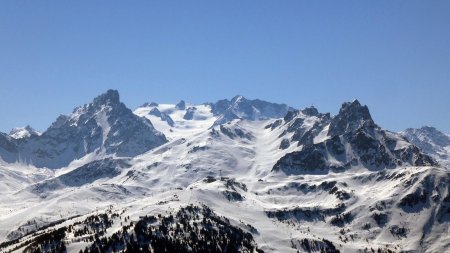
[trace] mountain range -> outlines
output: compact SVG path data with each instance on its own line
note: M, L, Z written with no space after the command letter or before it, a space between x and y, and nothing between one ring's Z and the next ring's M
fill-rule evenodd
M0 134L0 252L393 252L450 252L450 136L431 127L394 132L375 124L368 107L356 100L343 103L337 115L320 112L314 106L297 110L287 105L248 99L242 96L196 105L181 101L175 104L146 103L132 111L121 102L118 91L109 90L86 105L75 108L71 114L59 116L42 134L29 126L14 129L8 134Z
M429 155L435 159L441 164L446 166L450 166L450 135L441 132L435 128L430 126L425 126L418 129L414 129L410 128L401 133L406 139L413 144L421 149L425 153Z

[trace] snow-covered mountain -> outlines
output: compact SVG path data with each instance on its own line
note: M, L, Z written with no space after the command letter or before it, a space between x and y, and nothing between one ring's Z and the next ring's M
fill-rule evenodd
M367 107L362 105L356 100L350 103L344 103L337 115L332 118L318 113L312 109L310 113L306 112L298 112L293 116L284 119L280 124L290 126L285 134L289 134L289 129L293 132L292 136L286 140L291 143L293 142L303 146L301 150L287 154L276 163L273 169L297 174L322 173L328 174L329 170L336 172L343 172L355 167L372 170L391 169L400 166L437 166L436 162L428 156L421 153L417 147L407 142L401 135L391 132L382 129L374 123Z
M42 134L31 127L31 126L28 125L24 127L18 127L14 128L10 131L9 136L15 139L22 139L29 138L32 136L38 136Z
M401 133L410 142L422 150L426 154L430 155L443 165L450 167L450 135L444 133L431 126L426 126L416 129L410 128Z
M32 165L37 167L60 168L69 164L73 161L92 153L99 155L113 155L131 157L145 152L166 142L165 136L154 128L150 121L137 116L120 101L118 91L110 90L95 98L92 103L75 108L71 115L60 115L53 124L44 133L25 136L18 141L14 139L5 140L3 148L10 146L9 151L0 153L3 159L9 162L15 161Z
M321 113L314 107L296 110L287 106L238 96L232 99L197 105L182 101L176 104L146 103L132 113L121 104L115 91L109 91L89 104L78 108L70 115L56 121L49 129L74 128L78 138L60 137L61 142L76 146L81 143L72 139L92 141L89 151L73 156L62 165L46 166L53 169L36 168L36 164L10 162L7 155L20 153L24 146L6 134L0 134L0 148L3 160L0 164L0 190L0 243L0 252L64 251L71 252L123 251L182 252L266 252L447 252L450 246L450 172L399 134L383 129L374 122L367 107L356 101L343 104L338 114ZM40 136L25 138L25 143L41 139L48 130Z
M211 110L213 114L217 116L217 121L216 119L215 125L222 124L234 119L240 119L257 120L273 118L279 118L284 116L288 111L294 109L284 104L278 104L260 100L259 99L251 100L245 98L245 97L239 95L230 100L224 99L226 100L220 100L215 103L210 103Z

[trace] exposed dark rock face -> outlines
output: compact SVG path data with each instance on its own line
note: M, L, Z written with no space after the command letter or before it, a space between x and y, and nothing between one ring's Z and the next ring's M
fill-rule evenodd
M219 116L218 120L215 123L215 125L223 124L230 121L234 119L240 119L257 120L275 118L281 118L285 116L287 112L293 109L284 104L280 104L272 103L257 99L253 100L246 99L242 96L235 96L231 101L227 100L219 100L218 102L209 104L214 115Z
M16 150L13 149L14 145L10 144L0 137L0 142L4 141L3 148L8 148L10 153L14 153L15 159L32 164L37 167L59 168L67 165L72 161L92 152L102 152L119 156L129 157L141 154L166 142L165 136L154 128L150 121L137 116L120 101L118 92L114 90L109 90L105 93L95 98L92 103L76 108L70 116L61 116L41 135L26 139L16 144ZM1 152L3 160L9 157Z
M254 139L254 136L250 133L240 128L235 126L231 127L230 126L220 125L220 132L232 139L238 138L250 140Z
M182 100L178 103L177 103L175 107L180 110L185 110L186 108L186 104L184 100Z
M289 110L283 118L285 122L288 122L295 118L299 113L299 111L297 110L290 110L290 112Z
M55 190L60 189L67 187L80 187L80 186L92 183L99 179L105 179L112 178L119 175L122 169L130 167L129 166L126 160L108 158L108 159L99 160L88 163L82 166L67 173L50 180L44 181L34 185L30 186L29 190L34 193L38 194L51 192Z
M186 111L185 115L182 117L187 120L192 120L194 118L194 114L197 109L196 107L189 107Z
M220 100L215 103L209 103L211 110L214 115L220 115L224 113L229 107L230 105L230 101L227 99L224 99Z
M279 148L281 149L285 149L289 148L290 144L290 143L289 139L285 138L281 141L280 146Z
M147 102L142 105L140 106L143 107L157 107L159 104L155 102L151 102L149 103Z
M312 128L306 130L302 128L297 128L299 129L295 130L294 134L292 137L292 141L298 141L298 145L312 145L314 142L314 137L315 137L322 131L325 126L324 124L320 123L315 123Z
M344 154L345 148L341 141L340 137L337 136L333 138L317 144L307 146L301 151L293 152L288 154L279 160L274 166L273 170L282 170L290 174L296 174L301 167L304 173L319 174L326 174L330 170L337 172L342 171L350 167L351 159L349 162ZM327 158L328 153L335 159L341 161L340 165L329 163Z
M158 117L161 117L162 115L162 114L159 110L158 108L152 108L149 112L148 114L151 115Z
M7 135L3 133L0 133L0 147L4 149L6 151L10 152L14 152L16 151L16 147L12 138Z
M418 211L421 209L418 205L423 205L427 203L429 196L430 196L427 189L423 187L418 187L420 188L416 188L414 192L408 194L403 197L398 204L399 207L403 208L403 210L408 211Z
M389 169L404 165L408 166L434 166L438 164L430 157L421 153L419 149L409 143L400 135L383 130L374 123L366 106L362 106L356 99L353 103L344 103L341 108L339 114L330 119L327 115L320 114L314 109L309 108L298 113L288 113L284 119L289 119L287 131L293 133L291 142L298 141L298 145L303 145L302 150L287 154L279 160L273 167L274 171L283 171L289 174L325 174L330 171L341 172L358 165L362 166L371 170ZM311 128L305 128L307 118L298 116L307 112L317 119ZM328 137L321 142L314 143L314 138L320 134L328 125Z
M410 128L401 133L407 140L416 146L424 153L431 156L437 160L440 164L445 166L450 167L450 135L444 133L440 131L433 127L425 126L418 129L414 129Z
M320 147L312 146L308 146L303 151L290 153L289 156L285 156L285 159L280 159L275 165L273 169L275 170L279 170L281 169L286 172L294 171L298 168L303 168L305 171L313 173L327 173L328 171L327 165L322 153Z
M301 110L300 112L305 115L310 116L319 116L320 113L319 112L314 106L310 106L312 107L308 107Z
M352 102L347 102L343 104L339 112L331 121L329 129L328 135L331 136L341 135L345 133L352 132L360 128L371 128L375 127L375 123L374 123L370 114L367 106L362 106L357 99Z
M174 122L172 118L168 115L166 113L160 112L158 108L155 107L150 110L149 114L160 118L163 121L167 122L168 125L173 126L174 126Z
M404 134L406 138L417 146L425 151L426 150L431 149L433 144L437 145L441 147L450 146L450 137L442 132L433 127L428 126L424 126L419 129L414 129L410 128L406 130Z
M329 114L325 114L319 113L315 107L311 107L301 110L292 110L288 112L282 120L277 120L269 126L273 129L283 125L287 125L286 131L284 131L280 137L283 137L289 133L293 133L292 137L289 139L290 143L295 143L296 141L298 146L305 145L310 145L314 144L314 138L329 124L330 120Z
M279 119L277 120L276 120L272 123L268 124L265 128L266 129L271 128L269 129L273 130L277 127L281 125L284 122L280 119Z
M222 192L228 201L243 201L244 197L239 193L235 191L232 191L226 190Z

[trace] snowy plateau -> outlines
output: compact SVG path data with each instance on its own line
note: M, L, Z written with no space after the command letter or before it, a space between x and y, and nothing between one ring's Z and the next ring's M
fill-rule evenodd
M430 127L394 132L382 128L373 121L368 108L356 100L343 103L337 115L319 112L314 106L298 110L286 105L239 97L196 105L181 101L177 104L146 103L132 111L121 102L117 91L109 90L88 104L75 108L71 115L60 115L49 128L41 133L28 126L0 134L0 252L393 252L450 252L450 136Z

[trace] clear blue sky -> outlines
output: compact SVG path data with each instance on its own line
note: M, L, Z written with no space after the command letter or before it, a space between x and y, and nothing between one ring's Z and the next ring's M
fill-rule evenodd
M314 105L322 112L336 113L342 102L356 98L368 105L375 120L380 125L391 130L401 130L408 127L418 127L428 124L450 133L450 1L261 1L104 1L54 1L8 0L0 1L0 131L8 132L12 127L29 124L40 130L45 130L58 115L70 113L75 106L88 102L94 97L110 88L118 89L125 104L132 108L149 101L174 103L181 99L194 103L198 103L232 97L237 94L277 102L282 102L298 108Z

